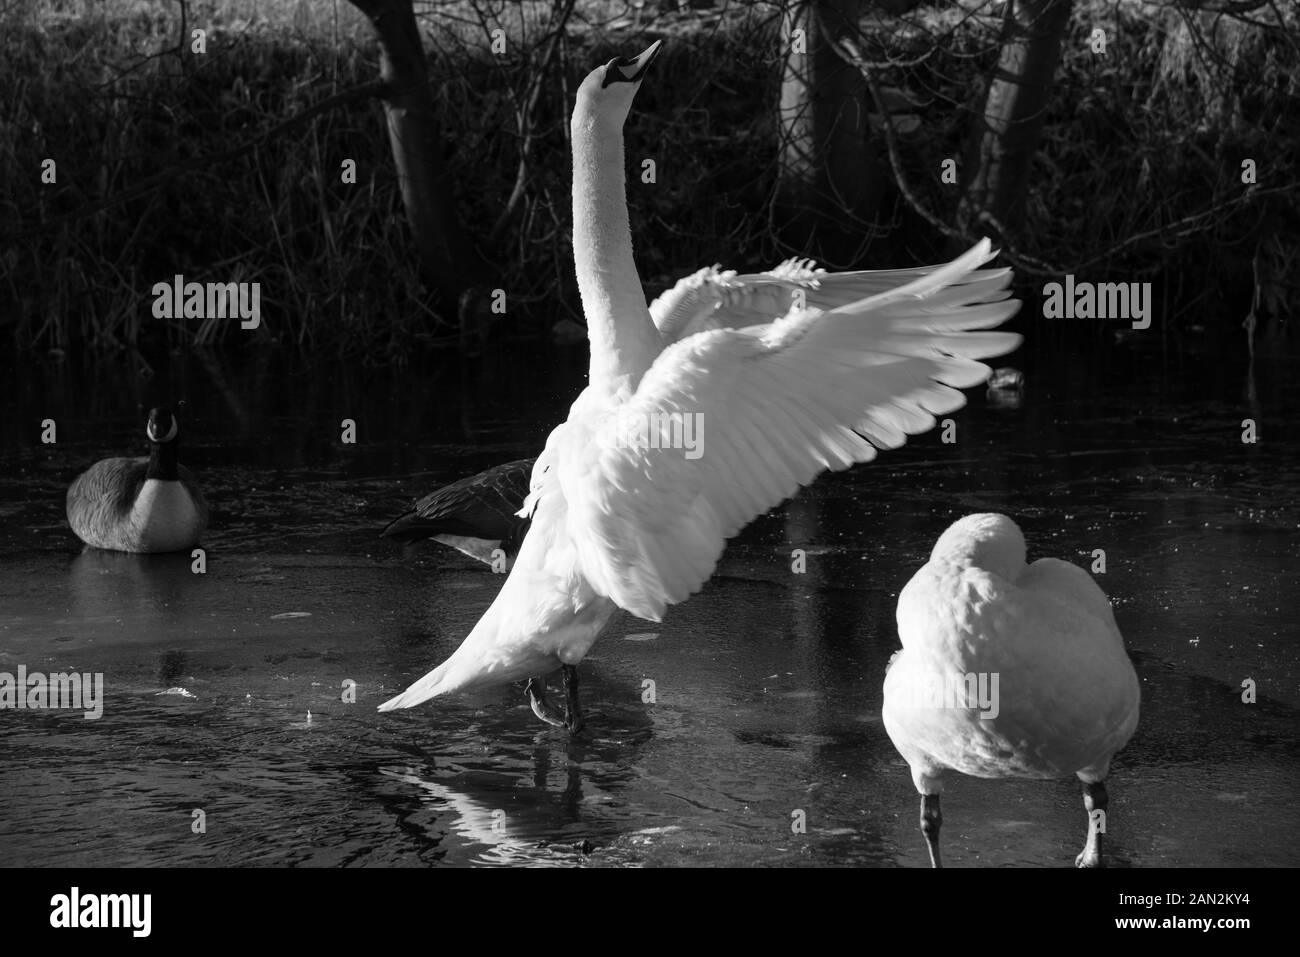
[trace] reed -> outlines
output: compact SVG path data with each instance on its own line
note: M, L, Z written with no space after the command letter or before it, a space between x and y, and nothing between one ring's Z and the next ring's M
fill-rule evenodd
M378 102L346 94L374 80L376 53L369 26L348 3L234 1L180 4L20 1L0 5L0 338L29 353L211 345L236 352L269 344L385 362L412 349L460 343L455 317L434 311L416 266ZM785 258L771 225L778 133L774 112L780 78L779 11L774 5L720 0L717 8L671 13L614 0L580 4L534 101L524 98L556 5L459 1L418 5L458 208L511 304L492 334L503 338L546 336L557 319L578 317L568 232L568 108L575 83L593 62L639 48L646 34L670 36L629 128L629 195L641 271L651 289L719 258L748 269ZM1188 299L1211 286L1237 322L1245 311L1259 254L1284 258L1300 231L1293 156L1300 155L1299 15L1286 11L1277 30L1216 25L1126 1L1081 4L1058 74L1058 91L1028 193L1028 253L1065 270L1082 261L1114 278L1157 272L1188 279ZM904 137L904 170L924 203L948 219L956 200L933 175L943 157L958 154L996 51L999 18L966 6L918 10L903 30L892 20L864 24L874 57L899 63L881 71L881 81L923 99L917 132ZM199 281L261 282L263 325L248 333L236 323L153 318L151 286L178 273ZM872 251L873 265L902 263L933 238L902 201L881 213L893 230ZM1264 195L1244 198L1239 159L1257 157ZM1273 284L1277 309L1300 299L1280 258ZM1090 53L1087 32L1101 21L1113 35L1105 58ZM208 28L208 54L194 56L181 26ZM332 96L340 102L282 130L286 122ZM640 159L656 161L655 183L639 182ZM358 183L339 182L344 159L357 162ZM490 30L506 33L507 53L491 54ZM45 159L57 162L57 183L40 182ZM516 192L518 206L505 224L501 213Z

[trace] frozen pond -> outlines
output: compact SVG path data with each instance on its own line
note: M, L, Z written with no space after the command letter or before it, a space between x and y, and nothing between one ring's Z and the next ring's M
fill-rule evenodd
M588 730L575 741L536 722L518 686L380 716L374 707L450 653L490 602L502 579L439 545L402 549L376 537L383 524L434 485L537 450L580 387L583 355L563 353L378 373L328 367L286 377L269 360L241 365L194 360L128 395L119 383L139 380L128 366L76 375L35 367L7 376L0 439L0 670L103 672L104 716L89 722L76 712L0 711L0 844L10 865L387 865L480 864L925 866L912 781L880 724L883 671L898 642L892 619L897 595L948 523L968 511L1005 511L1022 525L1032 558L1051 555L1090 566L1094 549L1106 551L1106 589L1143 683L1142 723L1111 772L1109 850L1118 867L1300 865L1300 573L1300 394L1290 369L1257 368L1253 383L1212 361L1175 363L1158 353L1112 352L1097 363L1019 355L1007 360L1028 372L1024 403L1002 408L975 390L949 446L934 432L851 472L828 477L752 525L728 548L719 576L659 626L622 615L582 666ZM161 389L163 402L184 396L182 460L197 472L213 507L205 575L192 574L189 556L140 557L83 550L62 519L67 482L98 457L141 449L142 413ZM948 866L1069 866L1087 827L1076 782L984 782L951 777L944 797L943 849ZM357 445L339 444L341 419L357 421ZM1242 419L1257 419L1262 441L1242 444ZM58 422L57 444L39 443L44 418ZM791 573L791 549L807 550L807 573ZM1241 702L1245 680L1256 682L1258 703ZM794 812L806 812L807 834L791 833Z

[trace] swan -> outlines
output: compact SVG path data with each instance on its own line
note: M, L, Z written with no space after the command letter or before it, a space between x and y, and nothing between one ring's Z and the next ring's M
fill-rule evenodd
M625 193L622 128L642 78L658 51L661 40L633 58L616 58L583 79L572 116L574 260L590 345L589 381L535 462L520 515L530 523L515 563L491 606L450 658L379 707L381 711L412 707L436 696L523 679L533 712L543 721L575 732L582 727L577 667L619 608L656 622L710 579L727 539L828 469L845 469L936 425L934 416L959 409L966 401L960 390L985 381L990 369L976 360L1014 350L1020 336L988 330L1014 315L1020 303L1009 298L1010 269L979 269L994 256L986 239L951 263L933 267L831 277L798 260L750 278L709 268L685 279L648 307L634 264ZM567 704L563 714L546 700L546 675L560 670ZM684 449L688 425L696 443Z
M926 275L937 267L828 273L811 260L790 258L767 272L743 275L717 266L707 267L682 279L649 304L649 312L664 346L708 329L739 328L770 323L786 315L797 302L808 308L828 310L885 292ZM502 549L509 569L527 531L528 520L517 515L529 491L531 471L536 459L521 459L490 468L435 490L417 501L414 507L388 524L380 535L404 544L431 538L491 566L495 549ZM998 271L988 270L984 279L998 282ZM995 387L990 380L990 397Z
M66 496L66 514L73 532L86 544L97 548L138 553L157 553L189 549L197 544L208 524L208 506L192 474L177 462L180 426L174 414L166 408L152 408L145 431L151 447L150 456L137 458L115 457L97 462L73 481Z
M534 459L522 459L499 465L435 490L419 500L412 509L388 524L380 535L405 544L428 538L450 546L475 559L490 565L494 564L493 556L498 548L505 554L507 570L519 550L528 522L517 514L528 493Z
M1026 566L1024 537L1014 521L1000 514L974 514L956 521L938 538L929 560L900 592L896 619L903 648L892 657L885 676L883 718L886 732L911 769L913 781L922 798L920 821L933 866L940 867L939 834L942 775L950 770L981 778L1049 778L1078 775L1090 823L1085 848L1076 859L1076 867L1104 867L1103 837L1108 799L1104 783L1113 755L1129 741L1138 723L1140 687L1106 596L1085 570L1065 561L1044 557Z

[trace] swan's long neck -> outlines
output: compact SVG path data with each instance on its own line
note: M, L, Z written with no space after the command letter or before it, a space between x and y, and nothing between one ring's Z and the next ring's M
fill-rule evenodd
M634 389L659 352L659 337L652 322L633 259L632 246L625 191L624 155L621 123L602 116L580 98L571 123L574 168L573 185L574 248L576 272L588 329L590 345L590 384L614 391L627 376L626 385Z

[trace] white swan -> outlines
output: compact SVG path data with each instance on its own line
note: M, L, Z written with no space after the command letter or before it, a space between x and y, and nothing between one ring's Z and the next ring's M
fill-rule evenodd
M683 601L709 579L729 537L828 469L844 469L935 425L935 417L964 405L961 389L985 381L990 369L974 360L1011 351L1020 341L1015 334L983 331L1013 316L1020 304L1008 298L1009 269L978 270L992 255L986 240L950 264L925 269L829 276L796 262L750 278L708 270L687 278L648 309L633 261L625 195L622 126L644 71L658 51L658 42L633 59L616 59L586 76L578 91L572 122L575 265L590 339L590 383L573 404L568 420L553 431L532 472L531 491L520 513L532 521L512 570L493 604L451 657L379 709L405 708L450 692L526 678L532 708L545 722L579 728L576 668L619 607L658 622L669 605ZM559 667L565 679L568 709L563 717L545 701L545 675ZM678 445L688 427L695 430L696 452Z
M208 522L208 507L192 473L178 464L179 426L175 416L166 408L153 408L145 430L152 449L149 457L105 459L94 464L72 483L66 497L66 513L71 528L83 542L97 548L137 553L157 553L191 549L199 540Z
M1104 783L1112 756L1128 742L1138 723L1139 684L1106 596L1085 570L1062 560L1043 558L1026 567L1024 538L1014 522L999 514L976 514L959 519L940 536L927 562L900 593L896 618L903 649L892 658L885 677L883 719L888 735L910 766L921 801L921 826L934 867L942 866L939 848L941 775L949 769L981 778L1079 776L1090 826L1085 848L1076 859L1077 867L1101 867L1107 795Z
M665 346L705 330L769 324L788 314L793 307L827 310L853 303L925 276L938 267L829 273L805 259L791 259L764 273L741 275L714 265L683 278L651 303L648 310ZM491 566L497 549L504 551L508 567L514 560L529 522L518 514L527 495L535 458L501 464L434 490L383 529L381 536L406 544L430 538ZM981 270L977 275L992 288L1003 287L1005 270ZM988 386L991 401L999 373L1015 370L998 370Z

